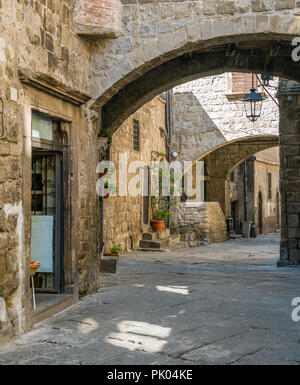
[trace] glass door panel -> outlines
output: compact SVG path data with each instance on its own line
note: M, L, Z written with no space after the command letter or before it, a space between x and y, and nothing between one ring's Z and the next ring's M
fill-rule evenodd
M62 238L60 233L61 229L61 219L62 211L60 206L61 198L61 163L59 154L51 153L42 153L37 151L32 153L32 205L31 209L32 213L31 256L32 260L40 262L41 266L35 276L35 287L38 289L61 291L61 270L62 248L60 244Z

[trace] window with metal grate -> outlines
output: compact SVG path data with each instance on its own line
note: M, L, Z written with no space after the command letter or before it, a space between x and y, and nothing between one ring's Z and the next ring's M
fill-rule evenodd
M139 121L134 119L133 120L133 148L134 150L139 151L140 149L140 134Z
M272 198L272 174L270 173L268 173L268 199L271 200Z

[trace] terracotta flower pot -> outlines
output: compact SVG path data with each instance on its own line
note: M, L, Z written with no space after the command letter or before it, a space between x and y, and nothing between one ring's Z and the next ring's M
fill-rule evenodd
M119 258L120 256L120 254L118 253L114 253L104 252L103 255L106 256L114 256Z
M151 225L154 231L160 231L164 229L165 229L165 221L161 220L152 220L151 223Z

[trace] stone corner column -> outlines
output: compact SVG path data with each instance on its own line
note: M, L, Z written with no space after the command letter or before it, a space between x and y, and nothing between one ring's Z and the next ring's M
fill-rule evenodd
M293 265L300 265L300 84L292 81L280 80L278 97L280 105L280 157L281 163L280 180L281 202L281 233L280 258L277 263L277 267Z

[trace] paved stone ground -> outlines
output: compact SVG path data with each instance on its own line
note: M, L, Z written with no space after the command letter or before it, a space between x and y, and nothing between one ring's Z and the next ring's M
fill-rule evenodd
M118 275L106 275L103 280L103 287L99 292L84 299L67 310L37 325L35 329L1 349L0 356L1 364L168 364L300 364L300 324L291 320L291 299L300 295L300 271L299 267L277 268L279 236L272 234L260 238L239 240L205 247L187 249L173 253L141 253L121 257Z

